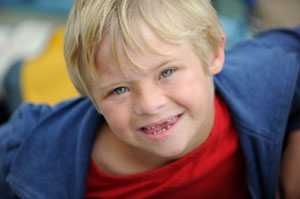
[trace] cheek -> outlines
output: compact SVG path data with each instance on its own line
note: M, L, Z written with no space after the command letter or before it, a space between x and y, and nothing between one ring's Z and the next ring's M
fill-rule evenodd
M178 97L177 98L179 103L186 109L192 113L198 113L203 112L204 108L205 109L207 102L208 104L207 94L204 89L202 89L196 88L199 90L192 89L192 87L189 88L183 89L182 89L177 93Z
M115 106L117 105L109 104L105 104L105 103L101 105L101 107L102 113L106 121L111 129L115 132L123 132L128 131L125 129L128 129L130 125L130 110L128 107L121 105Z
M207 106L211 99L211 95L212 95L210 82L208 78L199 76L197 75L191 74L185 78L184 77L184 81L181 81L176 90L173 91L174 95L177 99L177 103L179 103L186 108L191 110L192 111L198 111L202 110L202 112L206 105Z

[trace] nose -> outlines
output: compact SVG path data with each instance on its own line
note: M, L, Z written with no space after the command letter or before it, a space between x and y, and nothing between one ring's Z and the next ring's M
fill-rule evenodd
M135 114L140 115L153 115L159 113L165 106L167 102L168 98L165 92L159 86L150 84L146 85L143 85L143 88L139 88L139 90L134 100L133 107Z

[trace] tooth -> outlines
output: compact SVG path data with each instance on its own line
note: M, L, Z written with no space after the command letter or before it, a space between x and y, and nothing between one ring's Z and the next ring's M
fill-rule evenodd
M160 134L166 131L171 128L174 122L176 122L177 116L175 116L168 119L168 120L162 123L153 125L152 126L148 126L143 128L145 132L149 134L156 135Z

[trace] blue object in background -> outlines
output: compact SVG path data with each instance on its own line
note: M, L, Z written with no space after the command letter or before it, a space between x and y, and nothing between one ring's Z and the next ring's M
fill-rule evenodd
M6 6L7 7L11 7L19 9L25 9L37 11L42 12L56 13L67 14L73 3L73 0L0 0L0 7Z
M252 33L248 24L246 20L242 19L239 20L224 16L219 16L224 29L224 31L226 35L226 49L230 49L233 46L241 41L251 37L252 35Z
M244 0L247 5L251 7L255 5L256 4L256 0Z
M215 8L219 16L221 22L223 26L227 37L226 48L228 49L235 45L237 43L245 39L249 38L252 34L251 28L249 22L250 11L253 5L249 5L255 2L255 0L215 0L213 1L212 1Z

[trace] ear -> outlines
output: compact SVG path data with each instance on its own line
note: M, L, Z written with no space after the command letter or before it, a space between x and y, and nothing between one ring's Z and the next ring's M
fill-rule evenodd
M210 75L215 75L219 73L223 68L225 57L225 52L224 54L225 48L225 44L226 40L225 35L223 35L220 43L217 50L213 55L213 59L211 65L209 67L209 71Z

